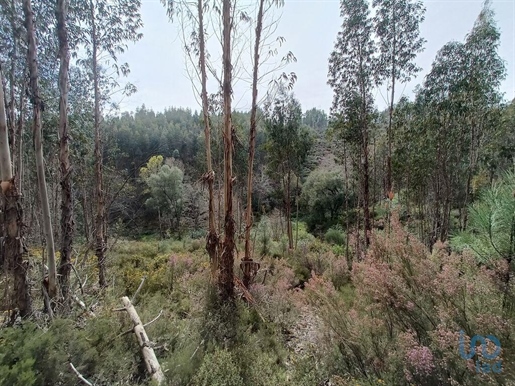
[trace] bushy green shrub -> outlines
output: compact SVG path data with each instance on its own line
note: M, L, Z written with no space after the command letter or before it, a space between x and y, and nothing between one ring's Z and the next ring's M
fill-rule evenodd
M244 382L239 373L239 369L236 365L231 353L226 350L220 349L206 355L198 371L192 380L192 386L244 386Z
M48 328L42 329L28 321L20 326L0 329L0 386L23 385L71 385L77 383L77 378L70 368L70 361L89 380L97 384L114 384L118 382L138 384L147 377L138 369L141 362L139 350L135 338L128 336L116 339L120 326L113 318L97 318L89 320L84 329L78 329L73 321L61 319L54 320Z
M325 234L324 238L327 243L334 245L344 245L346 240L344 232L341 228L335 227L328 229L326 233Z

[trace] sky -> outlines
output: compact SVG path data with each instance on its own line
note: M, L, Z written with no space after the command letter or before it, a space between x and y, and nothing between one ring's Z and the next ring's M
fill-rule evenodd
M138 92L119 101L122 111L132 111L144 104L155 111L161 111L168 107L182 107L200 110L186 67L186 62L177 22L170 24L160 0L142 0L143 38L136 43L130 44L128 51L119 58L129 63L131 70L128 80L137 86ZM293 91L305 110L315 107L329 112L333 96L331 88L327 84L328 59L341 26L339 0L286 0L276 34L286 39L280 49L293 52L297 60L280 71L296 72L297 80ZM464 41L466 34L471 30L482 7L483 0L423 0L426 8L425 20L421 26L421 36L427 40L424 52L418 55L415 63L423 69L416 78L398 89L396 100L403 94L411 97L416 85L422 83L439 49L449 41ZM507 77L500 87L506 100L515 99L515 0L493 0L492 4L501 34L499 53L506 65ZM250 83L240 82L234 86L234 98L233 107L239 110L247 110L250 106ZM385 90L377 89L375 93L376 104L381 109L386 106Z

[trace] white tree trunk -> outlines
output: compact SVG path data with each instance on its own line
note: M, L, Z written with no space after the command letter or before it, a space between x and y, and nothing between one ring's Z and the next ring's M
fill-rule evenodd
M146 333L143 325L134 307L128 297L123 297L122 300L123 304L131 319L133 324L133 330L138 340L139 345L141 349L147 370L153 379L160 385L164 380L164 374L161 369L160 365L152 348L150 345L150 341Z

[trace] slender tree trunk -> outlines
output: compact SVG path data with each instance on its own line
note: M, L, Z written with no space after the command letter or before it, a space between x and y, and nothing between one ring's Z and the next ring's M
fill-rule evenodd
M90 2L90 14L92 25L91 37L92 39L92 66L94 89L94 121L95 143L94 149L95 165L95 190L97 202L95 224L95 252L97 259L97 265L99 273L99 284L102 288L107 286L105 268L105 236L104 232L106 219L105 212L105 200L103 188L103 159L101 142L100 121L100 97L99 82L98 59L98 45L97 38L95 8L92 0Z
M297 249L298 242L298 238L299 212L299 194L298 196L299 188L299 178L297 175L296 182L296 194L295 198L296 204L296 225L295 244L295 249Z
M5 102L3 85L2 78L2 74L0 71L0 175L1 181L9 181L12 177L12 173L11 150L9 146L9 135L7 125L5 106ZM2 192L3 190L3 184L2 186Z
M369 129L368 122L367 89L363 79L360 79L359 88L360 86L361 108L361 134L362 138L361 149L361 182L364 223L365 248L369 246L371 228L369 195L369 181L370 177L369 175L368 132ZM360 72L363 73L363 65L362 58L360 55L359 64Z
M31 100L33 105L33 129L38 186L43 217L43 230L45 235L47 252L48 276L48 294L51 299L57 295L56 276L55 250L52 225L45 173L42 138L41 113L42 102L39 93L38 76L37 55L36 40L34 27L33 14L30 0L24 0L23 5L25 16L25 22L27 31L28 49L28 55L27 59L29 67Z
M86 197L87 197L87 192L85 187L83 187L82 192L82 197L81 203L83 215L84 235L87 244L89 245L90 241L90 229L88 217L89 210Z
M15 127L16 129L15 114L16 107L15 98L15 90L16 68L16 64L18 60L18 55L17 51L18 45L18 36L16 22L15 23L16 10L15 1L11 0L11 18L10 18L13 43L13 48L11 62L10 85L9 117L9 138L11 153L13 156L13 163L12 167L14 176L18 173L19 166L14 161L14 156L16 153L16 142Z
M20 190L22 190L23 174L23 135L24 121L25 99L25 83L23 82L21 87L19 109L19 115L17 131L18 142L17 151L16 173L15 178L16 186L18 186Z
M393 190L392 181L392 153L393 131L392 132L393 120L394 106L395 94L396 68L395 57L397 53L396 50L396 27L395 22L396 18L395 11L395 1L392 5L392 35L393 39L392 44L392 65L391 80L392 84L389 108L389 119L387 133L388 148L387 159L387 177L386 196L388 197ZM390 215L388 218L388 224L390 221Z
M64 299L67 304L69 296L69 279L71 268L71 255L73 236L73 217L71 168L69 156L68 99L68 86L69 78L68 74L70 54L69 56L68 35L66 21L68 5L68 0L57 0L56 12L57 24L57 32L59 43L59 57L60 61L59 80L60 97L59 108L60 120L59 124L60 146L60 151L59 155L60 161L61 183L61 258L59 270L61 291Z
M349 212L349 201L348 197L349 193L348 180L347 157L346 146L344 141L343 146L344 169L345 187L345 214L346 220L345 218L346 225L345 223L346 229L346 259L349 270L352 270L352 259L349 252L350 236Z
M293 250L293 236L291 218L291 198L290 194L291 180L290 167L288 167L287 179L286 190L286 220L287 228L288 242L289 250Z
M204 10L203 0L198 0L199 41L200 56L199 61L201 74L202 92L201 96L205 138L206 158L207 174L204 176L208 186L208 192L209 196L208 203L208 233L206 241L206 249L210 258L211 266L212 278L215 279L218 271L219 263L218 253L219 237L216 230L215 223L214 198L214 186L215 174L212 165L211 142L211 130L209 112L209 108L207 92L207 85L206 62L204 26L203 18Z
M225 230L222 254L220 264L219 287L222 300L232 300L234 297L234 275L233 271L234 259L234 250L235 246L234 239L233 196L233 131L231 115L232 81L231 42L232 25L231 14L231 0L223 0L223 10L222 14L223 20L223 89L224 111L224 203L225 213L224 230Z
M15 303L21 316L25 317L31 314L32 310L32 303L30 295L30 289L27 274L28 262L23 260L23 254L25 250L23 230L23 215L22 208L20 204L20 195L13 176L5 109L5 103L1 69L0 67L0 180L1 184L0 195L0 208L3 215L3 225L0 229L4 230L3 255L4 263L7 263L8 272L13 273L14 279L14 289Z
M248 167L247 196L245 238L245 251L244 260L248 261L252 261L251 248L251 229L253 224L252 209L253 170L254 165L255 143L257 128L257 106L258 88L259 52L261 41L261 37L263 17L264 0L259 0L259 7L257 19L255 44L254 49L254 53L252 93L252 100L250 122L249 145ZM247 288L250 283L250 272L244 269L244 273L243 282Z

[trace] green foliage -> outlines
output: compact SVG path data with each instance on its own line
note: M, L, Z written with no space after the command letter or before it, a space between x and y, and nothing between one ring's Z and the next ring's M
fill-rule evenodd
M514 260L515 252L515 173L507 173L503 179L497 182L482 193L478 201L471 205L469 212L469 221L467 230L456 235L451 240L453 246L459 250L470 248L481 262L486 263L494 259Z
M271 250L271 239L270 222L266 216L262 216L256 230L257 233L256 238L259 244L259 254L262 256L269 255Z
M377 66L378 76L381 82L386 79L403 83L410 81L413 76L421 70L414 63L417 54L423 50L424 39L420 37L420 25L424 19L424 15L425 9L422 1L416 0L404 0L400 1L384 0L374 0L372 3L376 10L376 14L374 18L374 23L376 35L379 39L379 45L380 53L379 62Z
M212 353L206 355L201 366L192 381L192 385L197 386L244 386L243 380L240 375L238 369L230 352L222 349L218 349Z
M139 375L138 366L140 360L137 346L135 340L115 338L119 327L118 322L113 318L103 319L90 320L84 329L77 328L71 320L56 320L46 329L42 329L29 322L14 328L4 328L0 330L0 339L3 343L0 347L0 385L36 385L75 384L77 380L76 376L70 369L68 362L72 362L87 379L98 384L112 384L125 380L130 381L137 384L146 377Z
M303 124L313 129L313 130L322 131L326 130L328 126L328 118L326 113L322 110L315 108L306 111L303 118Z
M341 228L337 227L335 228L330 228L325 234L324 238L327 243L334 245L334 244L340 246L344 245L346 240L346 237L343 230Z
M314 170L308 176L303 185L302 193L300 201L307 217L307 221L310 231L324 231L332 225L336 223L340 217L345 206L345 200L347 200L347 206L352 207L355 203L354 195L349 192L345 192L343 174L337 171L325 172L318 170Z
M146 201L146 205L151 208L158 210L162 216L169 219L172 230L178 230L183 207L183 181L184 175L183 171L174 165L162 164L163 160L163 156L152 156L146 167L140 169L140 175L148 186L150 191L151 197Z

